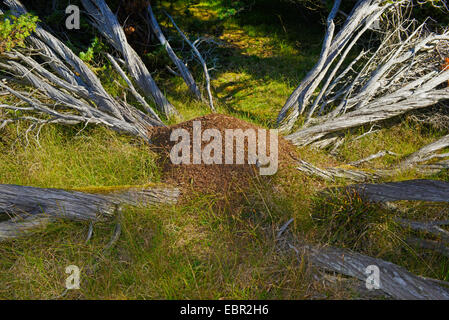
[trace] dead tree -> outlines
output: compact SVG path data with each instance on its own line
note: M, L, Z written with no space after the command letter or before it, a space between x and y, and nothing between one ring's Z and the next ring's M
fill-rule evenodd
M31 129L52 123L71 124L90 124L103 125L111 129L141 138L150 143L147 130L152 126L164 126L159 117L135 88L133 83L121 68L114 57L107 55L112 64L127 83L132 93L147 112L146 113L108 94L93 71L61 41L45 30L41 25L37 25L35 32L26 39L26 47L17 49L4 53L0 59L0 68L7 82L0 81L1 90L15 96L17 103L5 104L0 105L5 117L0 120L0 129L12 122L25 121L31 123L26 135ZM115 210L123 204L137 205L143 201L147 205L158 203L172 203L179 195L179 191L169 187L157 187L141 189L132 189L104 195L49 189L0 185L0 213L9 214L13 218L0 223L0 240L13 238L28 230L58 218L95 221L99 216L108 217L114 214ZM143 63L125 41L124 43L129 65L139 68ZM26 13L25 7L17 0L4 0L14 15L18 16ZM137 79L149 84L153 79L144 79L145 75L141 69L131 69L136 71ZM14 81L18 84L13 87L8 83Z
M142 206L149 206L164 203L175 203L180 193L178 189L165 186L119 189L103 194L96 194L56 189L48 189L10 185L0 185L0 214L11 216L9 220L0 222L0 241L15 238L31 230L56 219L65 219L79 221L100 221L112 218L123 205Z
M1 104L2 109L10 111L9 116L1 120L0 128L12 122L25 120L31 123L30 129L51 123L58 123L70 125L78 123L104 125L113 130L130 134L148 141L147 131L148 127L164 125L153 111L149 114L143 112L132 106L109 95L103 87L100 81L87 65L62 42L38 25L36 31L26 39L27 48L14 50L4 54L0 61L0 67L8 79L22 85L32 88L31 92L20 91L4 83L0 83L0 87L16 97L19 102L11 105ZM5 4L9 6L13 14L18 15L26 14L26 10L18 0L4 0Z
M82 0L83 5L86 9L91 18L91 21L93 25L123 57L127 68L130 74L146 97L151 97L162 112L166 115L173 115L178 113L174 106L168 101L155 82L147 68L133 48L128 44L126 36L116 17L107 5L103 0Z
M208 94L209 104L212 111L215 111L214 103L211 88L211 80L208 67L205 60L201 54L198 49L199 44L201 44L202 40L201 38L192 43L187 37L184 33L177 25L172 17L167 13L166 14L185 42L191 47L193 52L201 65L202 66L206 82L206 90Z
M449 56L449 31L437 33L428 30L425 23L419 25L414 21L404 17L406 9L413 4L411 0L400 0L388 2L380 0L360 0L350 14L339 32L334 36L334 18L341 2L337 0L327 22L327 29L320 58L317 63L286 102L278 117L279 128L288 133L301 116L305 119L304 125L297 131L286 137L297 146L313 145L319 147L327 147L340 141L345 131L363 126L381 122L417 109L433 106L438 102L449 98L449 88L445 85L449 79L449 70L441 70L442 60L438 52L443 56ZM352 61L346 60L367 30L376 31L380 34L379 44L375 50L363 51Z
M165 49L170 58L176 66L181 77L182 77L192 93L198 100L203 101L203 98L201 92L196 83L193 77L184 62L177 57L170 44L165 37L154 15L151 5L148 5L149 24L154 33L159 40L161 44Z

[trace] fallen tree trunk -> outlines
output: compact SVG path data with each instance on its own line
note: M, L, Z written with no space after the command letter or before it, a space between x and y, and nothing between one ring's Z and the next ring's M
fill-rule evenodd
M349 189L355 190L364 198L369 201L376 202L384 202L405 200L414 201L449 202L449 183L444 181L419 179L417 180L411 180L378 184L360 184L347 187Z
M411 273L404 268L390 262L353 252L348 250L328 247L304 246L299 248L304 250L309 260L315 265L326 270L357 278L362 281L366 282L370 274L366 272L368 266L375 266L379 268L379 289L396 299L407 300L449 300L449 289L437 284L436 280L420 277ZM448 286L449 284L442 281L437 281ZM298 253L299 249L295 248Z
M0 214L6 214L14 218L0 223L0 240L14 238L24 230L31 229L51 220L60 218L72 220L87 221L97 221L111 218L122 205L147 206L164 203L175 203L180 195L180 191L174 188L162 186L120 189L103 194L86 193L82 192L57 189L49 189L12 185L0 185Z
M435 105L439 101L449 98L449 88L438 89L422 87L418 89L412 88L400 93L396 92L373 103L367 108L356 110L335 118L332 118L320 124L308 128L302 129L285 137L297 146L304 146L314 143L330 134L339 132L385 120L404 114L410 111L424 108ZM449 81L449 71L447 71L440 76L441 82L437 84Z

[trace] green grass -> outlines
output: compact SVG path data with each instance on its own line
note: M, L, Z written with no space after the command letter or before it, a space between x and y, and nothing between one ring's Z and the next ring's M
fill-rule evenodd
M324 282L313 277L314 270L303 260L298 261L293 252L278 252L275 237L277 228L293 216L295 220L290 229L292 236L314 243L344 247L397 263L416 273L449 281L448 259L435 253L410 247L404 240L414 232L400 228L393 219L398 216L419 219L447 219L447 208L440 205L429 207L422 204L400 203L403 212L394 212L378 206L364 204L357 196L338 193L325 197L320 192L327 188L345 185L343 181L333 184L292 171L279 173L269 184L255 179L250 191L242 192L231 198L225 195L193 194L177 205L146 208L125 208L121 221L122 235L111 251L103 252L113 232L115 221L95 224L93 238L86 244L88 224L63 221L56 222L30 236L0 244L0 299L289 299L358 298L358 293L351 288ZM221 1L199 1L187 9L181 0L171 7L168 2L161 3L172 12L183 29L190 31L213 30L224 44L216 52L221 65L211 73L218 111L267 127L273 127L278 112L289 95L318 58L322 34L321 29L309 32L288 15L259 9L246 14L223 19ZM104 128L48 126L43 127L37 142L31 134L28 145L23 136L18 140L17 133L26 131L25 123L18 127L9 127L0 131L0 183L87 190L91 187L142 185L160 181L161 171L156 164L156 155L141 141L112 132ZM349 133L337 156L331 156L327 152L303 148L298 151L302 159L321 167L336 166L365 157L382 150L388 150L399 154L378 159L363 167L387 168L395 165L400 159L440 136L444 132L428 129L404 119L371 135L355 140L363 131ZM155 79L185 120L209 113L208 106L194 101L187 93L187 88L181 79L167 76L162 70L154 73ZM117 75L103 60L95 59L94 69L112 96L123 97L124 89L115 82ZM65 267L73 264L81 267L81 289L62 295L65 288ZM395 180L422 177L411 170L391 178ZM447 171L432 177L449 181ZM191 65L196 78L201 80L201 70ZM182 119L170 119L169 123L178 122ZM136 103L128 94L128 102Z
M9 128L8 134L3 135L0 147L0 183L27 185L39 187L72 188L94 186L139 185L151 182L158 182L160 177L160 171L155 162L155 156L143 142L116 134L104 128L90 128L85 130L81 127L77 128L65 128L53 126L46 126L41 131L38 141L30 136L28 145L22 140L18 141L15 132L15 128ZM27 127L16 128L23 132Z

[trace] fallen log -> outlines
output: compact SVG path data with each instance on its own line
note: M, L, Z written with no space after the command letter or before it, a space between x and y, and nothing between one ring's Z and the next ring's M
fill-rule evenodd
M366 272L368 266L375 266L379 268L379 289L396 299L407 300L449 300L449 289L437 284L436 280L424 278L411 273L404 268L390 262L360 254L348 250L330 247L303 246L298 249L291 245L299 255L301 248L305 252L306 256L314 265L329 271L335 272L356 278L362 281L366 282L370 274ZM438 281L440 283L449 286L448 282Z
M406 167L411 166L418 163L430 160L434 158L443 157L448 157L448 154L444 154L440 155L435 153L445 148L449 147L449 135L446 135L438 140L427 145L412 154L405 159L401 162L401 166Z
M184 33L177 25L172 17L166 12L165 12L167 16L170 20L173 25L177 30L186 43L191 47L193 52L202 66L205 77L206 83L206 90L208 94L209 104L209 105L212 111L216 111L215 110L212 93L211 90L211 81L209 71L209 69L203 57L199 51L197 46L199 45L199 44L192 43L187 37Z
M414 201L449 202L449 182L434 180L416 179L418 180L411 180L378 184L362 184L352 185L346 188L355 190L364 198L369 201L376 202L384 202L405 200Z
M287 241L288 247L294 250L297 255L305 255L313 265L325 270L335 272L356 278L367 283L370 274L367 270L368 267L377 267L379 271L378 289L396 299L427 300L449 300L449 282L421 277L413 274L402 267L387 261L371 257L345 249L330 247L322 247L301 243L297 241ZM449 202L449 182L430 180L410 180L406 181L378 184L359 184L346 187L347 190L355 190L366 200L376 202L384 202L404 200L443 202ZM439 227L449 224L447 220L443 221L421 222L397 219L398 224L417 231L426 231L447 241L449 232ZM442 242L416 238L409 238L405 240L410 244L426 249L434 250L443 255L449 256L449 249ZM292 221L291 220L281 229L280 236ZM328 173L319 172L323 177L327 177ZM280 240L278 235L277 240Z
M145 187L135 187L124 189L120 189L102 194L80 192L57 189L51 189L12 185L0 185L0 214L6 214L14 218L0 223L0 240L15 238L24 231L34 228L55 219L65 219L79 221L99 221L111 218L122 205L147 206L165 203L175 203L180 194L178 189L163 186Z

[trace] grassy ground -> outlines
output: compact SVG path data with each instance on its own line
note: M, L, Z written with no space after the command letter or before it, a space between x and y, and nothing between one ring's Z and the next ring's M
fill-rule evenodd
M325 199L317 193L331 185L290 171L276 177L277 193L257 180L253 182L252 191L243 193L233 200L220 195L193 194L179 205L147 208L126 208L122 218L123 232L116 246L110 251L103 251L112 234L115 222L97 223L92 240L86 243L88 224L59 221L28 237L0 244L0 299L53 299L281 299L359 298L360 294L346 280L328 281L313 276L315 270L292 254L279 252L276 248L276 228L292 217L296 219L291 228L294 235L311 242L349 248L403 265L413 272L449 281L448 259L437 254L409 247L404 240L411 233L398 227L393 218L399 216L436 219L447 216L447 208L437 205L425 208L420 204L402 204L407 213L392 212L376 206L364 204L357 196L338 194ZM180 1L170 8L172 13L189 17L179 21L186 30L210 30L207 26L218 26L216 37L226 45L216 51L220 66L213 74L213 83L219 111L267 127L271 127L279 109L300 80L313 65L319 55L322 32L321 27L302 26L284 12L278 12L262 6L242 16L223 18L221 1L202 1L188 8ZM16 130L23 132L23 128L9 127L0 133L0 183L76 189L98 186L138 185L160 181L160 170L156 164L155 155L140 141L99 128L44 127L37 142L31 137L29 144L17 140ZM444 134L405 120L359 140L348 139L336 157L320 151L305 149L299 150L303 159L323 167L360 159L381 150L389 150L404 156ZM154 75L185 120L208 113L208 108L193 101L186 94L186 86L178 79L168 78L161 72ZM81 288L60 296L65 288L65 269L69 264L81 267ZM114 74L109 68L92 64L109 91L118 96L124 94L120 87L110 81ZM395 165L399 158L390 156L372 162L376 168ZM392 178L396 180L419 177L415 172L407 172ZM447 174L441 174L438 178L448 180Z

